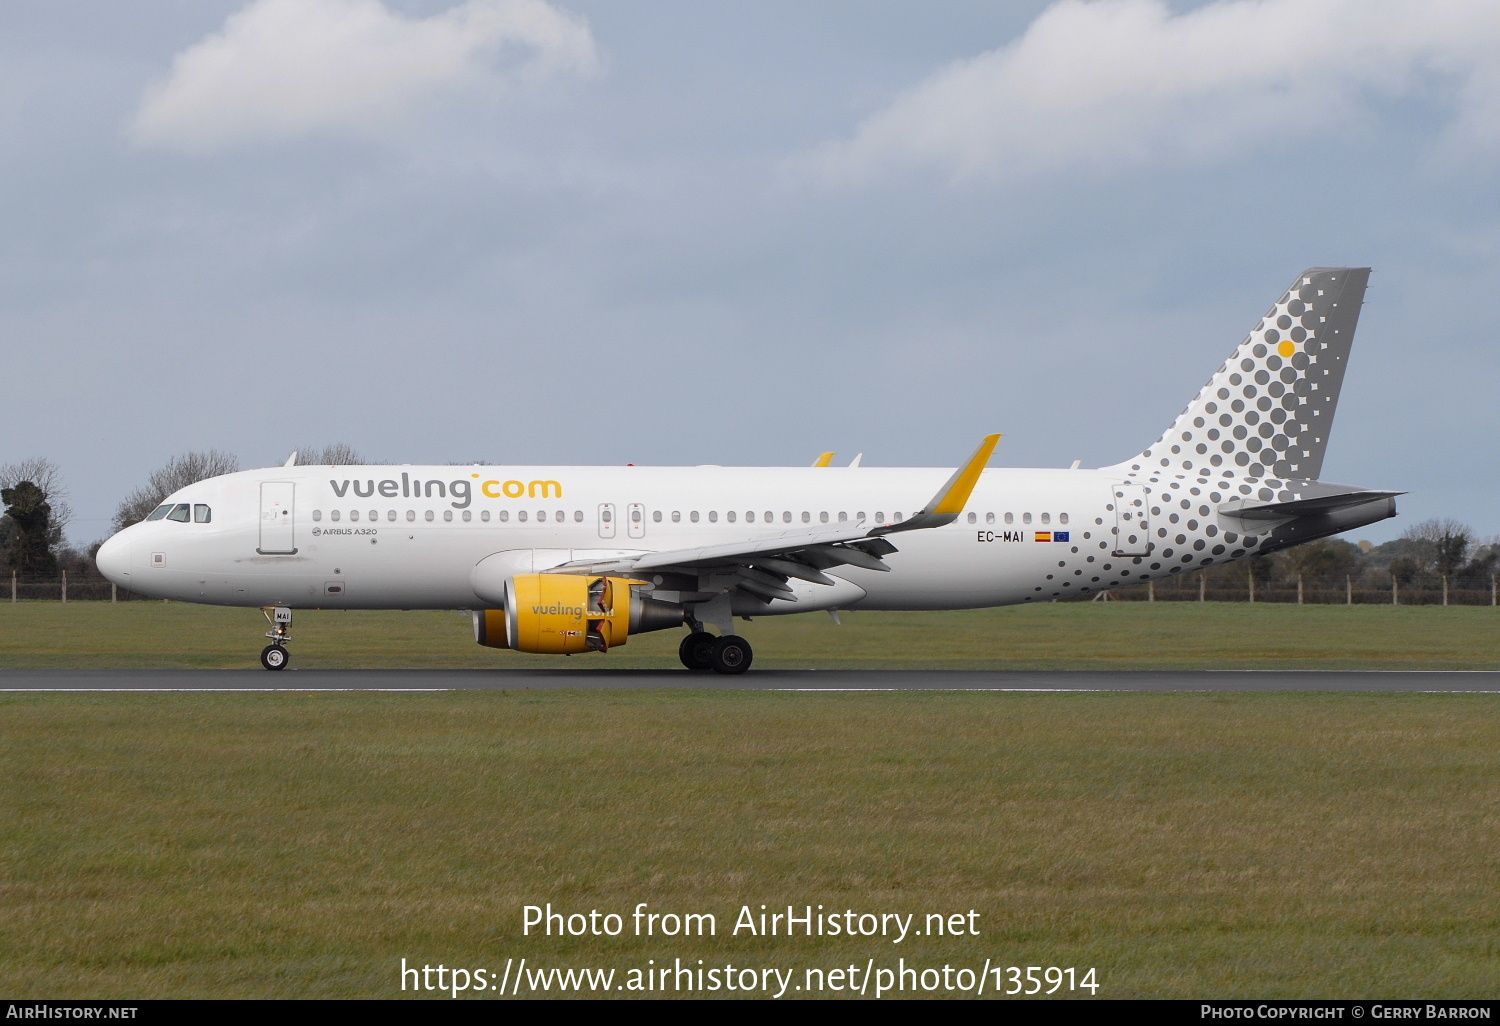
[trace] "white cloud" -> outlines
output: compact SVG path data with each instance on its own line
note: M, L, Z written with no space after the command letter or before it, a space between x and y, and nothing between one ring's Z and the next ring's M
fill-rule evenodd
M379 0L256 0L226 20L224 27L177 54L169 79L147 92L129 130L135 142L205 154L248 144L281 140L328 130L374 134L400 124L419 102L444 93L533 84L557 74L586 74L597 68L598 54L586 22L541 0L471 0L427 19L411 19L391 11Z
M812 158L818 174L837 182L858 182L933 169L953 180L1020 177L1080 168L1106 173L1125 167L1222 160L1250 146L1280 147L1289 159L1297 159L1294 144L1370 117L1372 98L1418 94L1436 97L1452 109L1445 142L1450 154L1500 156L1500 5L1488 0L1222 0L1176 15L1163 0L1058 0L1013 43L946 66L864 121L849 139L824 145Z

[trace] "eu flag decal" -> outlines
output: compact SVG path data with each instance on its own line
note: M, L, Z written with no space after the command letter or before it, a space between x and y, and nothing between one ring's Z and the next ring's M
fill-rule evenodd
M1058 542L1069 542L1070 538L1069 532L1054 532L1052 535L1052 540Z
M1053 540L1053 536L1051 532L1036 532L1033 539L1037 542L1049 542Z

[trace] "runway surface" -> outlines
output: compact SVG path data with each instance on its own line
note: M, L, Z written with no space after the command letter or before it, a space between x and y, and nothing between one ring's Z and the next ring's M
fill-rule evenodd
M1431 692L1500 693L1500 671L1049 671L753 670L739 677L650 670L287 670L276 673L259 670L40 670L0 670L0 692L75 691L177 692L182 691L392 691L691 688L814 691L962 691L1355 692Z

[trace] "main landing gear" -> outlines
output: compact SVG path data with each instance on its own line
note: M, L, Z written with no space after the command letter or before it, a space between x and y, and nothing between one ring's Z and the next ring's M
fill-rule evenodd
M697 630L684 637L679 648L679 657L685 667L693 672L705 672L711 670L718 673L732 675L741 674L748 670L753 660L753 651L748 641L741 637L733 635L716 637L703 630Z
M292 621L292 610L287 607L266 607L261 610L274 627L264 635L273 642L263 649L260 655L260 661L265 669L276 671L284 669L289 661L289 653L286 646L290 640L289 631Z

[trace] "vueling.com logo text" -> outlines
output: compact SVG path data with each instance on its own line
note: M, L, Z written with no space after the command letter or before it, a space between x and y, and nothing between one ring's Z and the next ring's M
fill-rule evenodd
M452 498L451 505L459 510L468 507L472 500L472 481L463 479L449 481L412 479L408 473L403 472L399 480L330 480L330 485L336 497L343 498L351 489L356 497L368 498L378 494L383 497L430 498L435 497ZM526 482L515 480L484 480L477 483L482 494L491 498L563 498L563 486L557 480L533 480ZM470 474L470 478L479 479L481 474Z
M533 604L531 608L532 613L539 616L546 615L571 617L575 619L582 619L584 612L583 608L578 606L566 606L558 604L548 605Z

